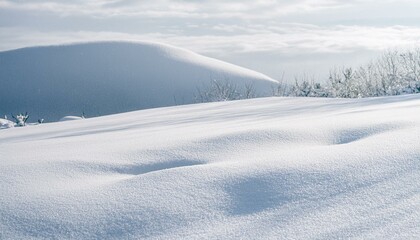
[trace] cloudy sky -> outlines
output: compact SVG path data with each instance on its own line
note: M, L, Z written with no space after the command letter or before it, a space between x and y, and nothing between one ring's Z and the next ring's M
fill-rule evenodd
M354 65L363 64L388 49L401 48L412 48L420 45L420 2L412 0L282 0L278 1L268 0L197 1L193 0L107 0L63 0L59 1L39 0L0 0L0 51L30 46L101 40L139 40L158 41L186 48L202 54L254 69L278 79L285 73L288 79L296 75L305 74L323 77L331 66Z

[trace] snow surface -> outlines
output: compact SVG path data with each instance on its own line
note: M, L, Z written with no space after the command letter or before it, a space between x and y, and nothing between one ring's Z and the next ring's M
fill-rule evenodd
M341 239L353 238L372 239L420 239L420 95L354 100L340 99L290 98L265 98L241 101L190 105L146 110L76 121L51 123L0 131L0 239L56 238L61 239Z
M0 114L6 114L22 112L28 112L31 119L44 119L48 122L57 121L62 117L68 115L74 115L78 116L85 112L87 117L98 116L149 108L194 103L198 88L205 89L213 79L221 82L228 81L243 88L246 83L254 85L256 92L259 96L268 96L272 91L272 86L276 81L260 73L224 62L196 54L190 51L162 44L143 42L95 42L79 44L26 48L4 52L0 52L0 86Z
M9 120L0 118L0 129L10 128L15 126L15 123Z
M67 121L80 120L84 119L84 118L77 116L66 116L64 117L59 120L60 122Z

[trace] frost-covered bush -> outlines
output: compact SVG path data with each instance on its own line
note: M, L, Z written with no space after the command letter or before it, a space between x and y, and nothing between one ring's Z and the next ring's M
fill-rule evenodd
M27 112L24 114L21 113L16 116L12 115L13 119L15 119L16 125L17 126L26 126L26 123L29 117L28 113Z
M196 102L215 102L236 100L253 98L257 97L253 84L245 84L241 87L234 83L228 80L218 80L214 79L209 83L211 84L197 89L195 96Z
M420 93L420 49L404 52L392 51L388 51L384 53L378 59L356 69L343 67L330 70L328 80L322 83L318 82L313 79L309 80L306 76L295 80L295 84L287 91L287 96L324 97L353 98L398 95L405 94Z

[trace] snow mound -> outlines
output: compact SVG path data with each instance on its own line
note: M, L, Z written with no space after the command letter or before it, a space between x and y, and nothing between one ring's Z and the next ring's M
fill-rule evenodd
M365 99L265 98L241 101L192 105L146 110L76 121L43 124L32 128L15 128L0 132L0 239L26 239L37 238L60 239L350 239L420 239L420 94L406 96Z
M44 118L48 121L58 121L62 116L71 115L80 115L83 111L90 117L150 108L194 103L198 88L206 88L213 80L230 82L239 86L253 85L258 96L266 96L271 93L274 80L260 73L224 62L196 54L190 51L166 45L146 42L131 43L127 42L96 42L80 44L26 48L10 51L0 52L0 86L7 86L0 89L0 113L28 111L32 119Z
M14 127L15 125L15 123L6 119L4 119L0 118L0 129L4 129Z
M84 118L77 116L66 116L64 117L59 120L60 122L67 121L80 120L84 119Z

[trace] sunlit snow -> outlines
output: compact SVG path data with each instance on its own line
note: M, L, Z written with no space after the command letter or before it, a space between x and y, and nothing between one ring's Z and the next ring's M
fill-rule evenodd
M60 122L0 130L0 238L119 239L343 239L351 238L390 239L419 239L420 233L420 95L366 99L266 98L229 102L201 104L145 110L76 121Z

